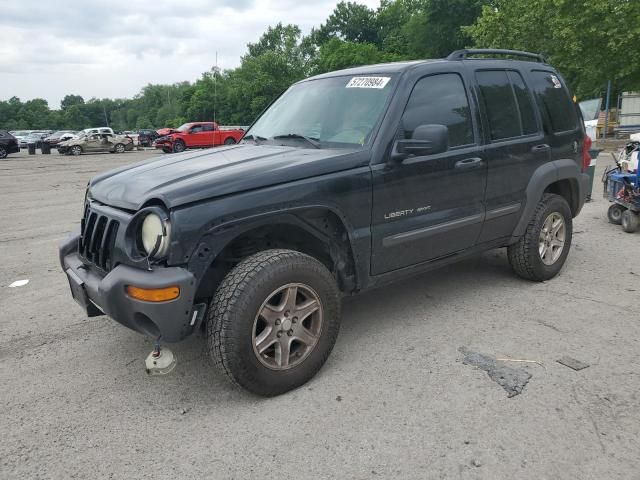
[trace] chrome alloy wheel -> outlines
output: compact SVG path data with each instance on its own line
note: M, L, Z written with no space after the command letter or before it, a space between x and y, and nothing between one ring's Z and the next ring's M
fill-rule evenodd
M544 223L540 232L539 241L539 254L541 259L544 264L549 266L554 264L562 254L565 244L566 228L563 216L556 212L552 212L547 218Z
M273 370L283 370L291 368L301 363L313 350L321 336L323 324L323 313L322 304L318 295L311 287L298 283L293 283L282 286L270 294L260 307L254 321L253 328L253 346L254 352L262 364Z

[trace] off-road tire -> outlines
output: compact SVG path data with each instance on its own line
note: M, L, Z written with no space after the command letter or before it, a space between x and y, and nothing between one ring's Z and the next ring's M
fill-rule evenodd
M625 210L625 208L620 205L616 204L612 204L609 208L607 212L607 216L610 223L617 225L621 225L622 221L622 215Z
M174 143L173 148L173 152L176 153L180 153L185 151L186 150L186 146L184 142L180 140L178 140Z
M0 146L0 159L4 159L8 156L8 152L6 148L2 146Z
M314 258L296 251L278 249L263 251L246 258L228 273L213 296L208 313L207 326L207 347L216 367L234 383L258 395L265 396L279 395L303 385L318 372L328 357L335 343L339 331L340 319L340 297L335 280L326 267ZM310 286L317 293L322 305L323 317L322 330L317 344L302 362L286 370L273 370L262 364L254 352L253 339L254 320L263 302L277 289L294 281Z
M117 143L114 148L114 152L120 154L120 153L124 153L126 149L125 145L121 143Z
M82 154L83 152L83 148L77 145L76 146L72 146L69 150L69 153L75 156L78 156Z
M638 229L640 225L640 216L634 212L630 210L626 210L622 213L621 224L622 228L625 232L630 233L635 233Z
M225 138L224 145L232 145L236 143L235 139L231 137L230 137L226 139Z
M535 281L543 281L551 279L558 274L564 264L570 249L572 237L572 215L569 205L563 197L553 194L544 194L536 208L523 236L517 242L506 249L509 262L514 272L519 276L525 279ZM542 261L539 251L539 241L544 222L553 212L561 215L565 223L565 238L562 253L553 264L547 265Z

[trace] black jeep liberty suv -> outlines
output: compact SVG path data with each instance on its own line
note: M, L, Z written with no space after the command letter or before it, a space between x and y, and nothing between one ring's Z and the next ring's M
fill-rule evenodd
M583 208L590 139L585 136L581 115L561 75L539 54L502 50L462 50L444 59L373 65L324 74L295 83L254 122L239 144L145 161L95 176L88 186L81 226L60 248L60 260L75 299L91 317L106 314L127 327L165 342L177 342L198 331L206 331L208 349L215 364L233 381L256 394L275 396L304 384L323 366L333 346L339 331L341 297L448 264L489 248L506 247L511 268L520 276L537 282L551 279L562 269L572 242L572 220Z

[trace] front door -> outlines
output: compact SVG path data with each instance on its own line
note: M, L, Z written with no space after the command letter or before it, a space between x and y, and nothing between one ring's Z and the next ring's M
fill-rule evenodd
M484 202L487 168L482 149L477 142L467 89L459 73L441 73L420 78L414 87L403 114L399 133L409 139L418 125L444 125L449 129L449 149L438 154L410 157L401 162L389 161L372 167L373 177L372 250L371 273L376 275L443 257L470 248L475 244L482 227L485 211Z
M100 135L96 134L92 134L87 140L83 148L84 148L85 151L99 151L101 146L101 140Z

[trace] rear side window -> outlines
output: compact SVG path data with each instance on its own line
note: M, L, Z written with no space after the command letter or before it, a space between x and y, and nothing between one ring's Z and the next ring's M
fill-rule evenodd
M445 125L448 129L449 135L449 147L455 147L474 143L474 137L469 104L463 82L459 75L452 73L438 74L422 78L416 84L409 99L403 115L403 125L406 137L410 138L415 128L420 125L431 124Z
M483 104L489 125L491 141L495 141L536 133L537 125L533 105L522 78L519 73L512 71L495 70L491 71L479 71L475 73L480 90Z
M540 109L545 113L550 123L551 131L558 132L572 131L577 129L577 117L575 105L572 101L566 88L561 82L558 76L552 72L535 70L531 72L531 77L533 82L533 86Z

